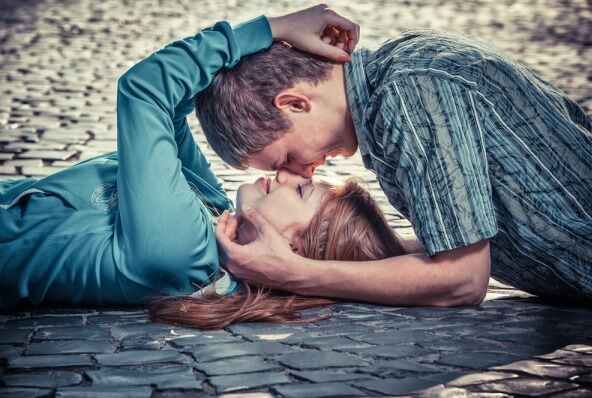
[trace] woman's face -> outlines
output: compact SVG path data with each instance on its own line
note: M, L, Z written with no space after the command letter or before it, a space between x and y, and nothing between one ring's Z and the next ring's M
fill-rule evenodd
M250 208L256 209L288 239L292 239L294 234L307 227L322 203L323 197L329 188L326 184L316 183L309 179L285 171L280 169L274 178L261 177L251 184L244 184L239 187L236 200L237 214L241 214Z

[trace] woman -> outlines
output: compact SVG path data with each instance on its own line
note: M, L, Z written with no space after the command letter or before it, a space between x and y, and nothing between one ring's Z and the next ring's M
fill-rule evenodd
M235 241L245 244L255 239L257 233L243 214L247 209L255 209L265 216L289 243L293 250L304 257L321 260L363 261L380 259L405 254L402 245L389 226L377 204L363 188L352 180L341 186L334 186L324 183L316 183L292 174L280 171L275 180L260 178L253 184L242 184L237 193L237 217L225 213L219 221L218 229L236 230ZM237 294L227 295L227 286L234 281L225 274L220 280L190 296L170 297L155 300L150 305L151 318L155 321L187 325L204 329L217 329L239 321L261 321L284 322L300 319L297 310L330 304L330 300L316 298L281 295L277 292L269 292L263 287L254 288L245 283Z
M138 304L153 296L191 294L197 285L204 286L215 280L220 270L211 214L230 208L231 204L205 158L194 142L185 117L193 110L193 97L206 87L219 69L232 67L244 56L269 47L271 36L331 55L320 33L330 23L351 31L358 28L321 5L279 18L259 17L232 30L227 22L220 22L194 36L172 43L135 65L118 80L117 105L118 151L91 159L40 180L30 178L0 182L0 309L14 308L18 303L119 304ZM328 41L344 49L344 43L330 36ZM348 39L347 48L351 51L355 43ZM335 60L345 54L341 49Z

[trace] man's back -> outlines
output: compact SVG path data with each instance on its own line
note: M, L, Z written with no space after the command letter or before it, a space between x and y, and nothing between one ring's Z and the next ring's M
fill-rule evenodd
M534 293L571 295L565 292L581 291L592 296L592 280L586 278L592 263L592 241L592 138L590 122L580 107L527 68L485 46L458 36L441 35L433 32L406 33L401 39L388 42L376 51L358 53L347 69L348 93L362 154L368 167L374 169L391 203L410 219L419 238L430 255L468 245L486 239L491 239L492 274L500 279Z

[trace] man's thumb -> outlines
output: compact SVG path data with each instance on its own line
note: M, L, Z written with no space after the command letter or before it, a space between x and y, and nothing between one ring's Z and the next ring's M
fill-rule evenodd
M256 229L260 235L265 233L272 226L269 222L260 212L255 209L250 209L246 214L246 216Z

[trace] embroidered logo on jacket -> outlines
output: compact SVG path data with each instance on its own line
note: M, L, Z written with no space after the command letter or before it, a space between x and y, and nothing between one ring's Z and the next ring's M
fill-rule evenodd
M93 207L104 211L108 211L116 206L118 201L117 192L117 188L115 184L101 184L95 189L91 195L90 201Z

